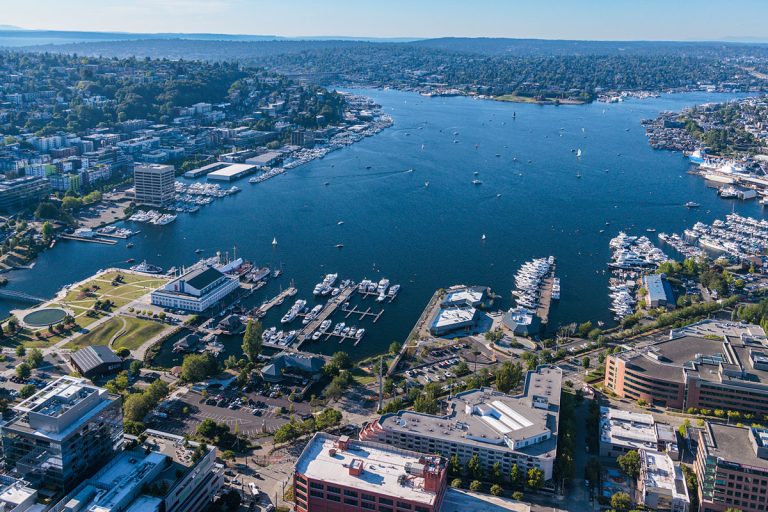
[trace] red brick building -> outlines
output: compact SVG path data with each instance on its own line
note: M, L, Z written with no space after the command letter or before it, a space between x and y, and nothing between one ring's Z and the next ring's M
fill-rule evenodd
M439 512L447 485L447 463L442 457L426 455L374 442L350 440L347 436L338 437L318 432L307 445L297 461L294 473L295 509L300 512Z

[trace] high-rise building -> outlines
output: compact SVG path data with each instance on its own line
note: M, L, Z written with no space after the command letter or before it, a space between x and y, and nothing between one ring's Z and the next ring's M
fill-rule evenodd
M134 175L135 202L140 205L144 205L158 207L163 207L167 206L173 202L175 193L175 171L173 166L156 164L142 164L134 167Z
M699 486L699 511L704 512L722 512L728 509L749 512L766 511L768 506L768 430L713 423L707 423L703 429L699 430L698 449L694 467Z
M430 456L374 442L350 440L347 436L337 437L319 431L308 443L297 461L293 478L296 508L297 512L357 512L364 510L383 512L405 511L416 512L439 512L447 485L447 461L439 456Z
M360 434L360 439L376 441L423 453L439 453L447 458L456 455L464 465L476 454L484 470L489 471L496 462L500 462L503 474L508 474L514 464L525 472L532 468L540 469L547 480L551 478L556 455L562 371L555 367L543 366L527 374L524 391L521 395L512 396L489 389L477 389L463 392L448 400L446 414L441 416L408 411L384 415L367 425Z
M37 393L14 407L15 417L2 427L2 440L6 466L11 471L37 488L48 488L57 492L69 489L92 474L121 449L123 441L123 430L121 400L119 396L109 394L106 390L89 384L87 380L67 376L59 378Z
M66 512L200 512L208 507L223 483L223 467L215 462L216 448L189 441L180 436L147 429L144 433L145 442L130 447L109 461L95 475L71 490L52 510Z

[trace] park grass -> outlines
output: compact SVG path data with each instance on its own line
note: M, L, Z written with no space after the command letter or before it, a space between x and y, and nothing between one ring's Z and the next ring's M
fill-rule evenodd
M516 95L517 94L504 94L506 95L496 96L494 99L498 101L506 102L523 103L537 103L536 99L532 97Z
M115 316L87 333L74 339L66 344L65 348L77 349L87 346L108 345L113 338L119 334L112 347L115 351L125 348L132 350L136 349L149 339L163 332L169 326L154 321L125 316Z
M170 327L169 326L159 322L131 317L123 317L126 323L126 332L116 339L113 347L115 351L124 348L131 350L135 350L148 340L158 335Z
M65 345L65 348L74 349L79 349L87 346L108 345L112 337L120 331L123 327L123 321L118 317L113 317L108 320L87 333L75 338Z
M160 277L135 275L126 273L120 273L123 277L123 282L115 286L111 284L119 273L115 271L106 273L96 278L89 280L82 285L69 291L62 300L57 302L61 305L72 309L87 310L93 307L97 300L103 301L108 299L115 303L117 309L145 295L154 289L159 287L168 282L168 280ZM94 284L100 287L96 290L92 290L93 296L78 299L82 288L90 289Z

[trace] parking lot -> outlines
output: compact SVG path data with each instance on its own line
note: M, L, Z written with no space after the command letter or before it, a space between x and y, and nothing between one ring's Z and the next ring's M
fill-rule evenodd
M176 405L167 413L167 417L156 417L153 421L154 428L162 428L178 434L192 433L203 420L209 419L226 424L234 431L236 425L240 435L252 437L265 433L271 433L290 420L292 415L297 421L312 413L309 403L295 403L282 396L269 397L257 392L243 393L223 390L219 392L209 392L207 396L197 392L191 391L182 396ZM188 413L182 413L185 407Z

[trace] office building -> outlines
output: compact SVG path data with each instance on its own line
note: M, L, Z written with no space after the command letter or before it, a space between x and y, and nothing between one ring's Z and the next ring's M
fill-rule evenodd
M318 431L305 447L296 464L293 480L296 508L296 512L357 512L364 510L383 512L407 511L412 512L438 512L447 486L447 461L439 456L430 456L374 442L350 440L347 436L337 437Z
M49 195L51 191L50 183L47 178L35 176L27 176L25 177L0 181L0 212L7 213L12 213L24 208L34 206L42 199Z
M174 201L175 189L175 171L173 166L156 164L145 164L141 165L136 165L134 169L134 180L135 200L136 204L157 207L164 207L169 205Z
M0 512L26 512L32 510L37 500L38 492L36 489L29 487L28 482L10 477L6 475L0 475Z
M707 423L703 429L699 430L698 448L694 468L699 483L699 511L704 512L722 512L729 508L747 512L763 512L768 509L768 430L763 429L712 423Z
M121 453L108 462L98 473L75 488L53 507L52 512L200 512L208 507L223 483L223 467L215 463L216 448L203 446L186 440L180 436L147 429L144 442Z
M637 492L636 501L651 510L675 512L688 512L690 507L690 500L686 483L680 467L676 465L668 454L654 450L640 449L639 453L641 464L640 473L637 484Z
M642 449L664 451L677 458L679 453L674 429L669 425L657 423L652 414L637 413L606 407L601 407L600 418L600 429L599 450L600 456L614 458L625 454L630 451L638 451Z
M679 410L686 410L690 408L731 410L763 415L768 411L768 342L762 327L749 324L711 320L706 320L671 332L669 339L634 348L609 356L606 361L605 386L621 397Z
M151 301L153 305L194 312L201 312L217 304L227 296L239 288L239 280L237 276L228 276L213 266L204 265L195 268L175 279L151 293Z
M15 417L2 427L2 440L6 467L37 488L45 487L55 491L63 491L72 487L95 472L104 462L110 460L121 448L123 441L123 430L121 400L119 396L109 394L106 390L89 384L86 380L66 376L56 380L34 395L14 407Z
M80 374L90 379L107 376L121 371L123 367L123 360L114 353L108 346L102 345L96 346L88 346L74 352L69 355L71 366Z
M551 478L556 454L562 373L559 368L543 366L527 374L523 394L512 396L489 389L479 389L462 392L447 401L447 415L439 416L407 411L384 415L366 426L360 434L361 439L376 441L424 453L438 453L449 458L456 454L463 465L474 455L478 455L482 466L488 472L497 461L501 464L503 474L508 474L514 464L524 471L534 467L542 470L547 480Z

